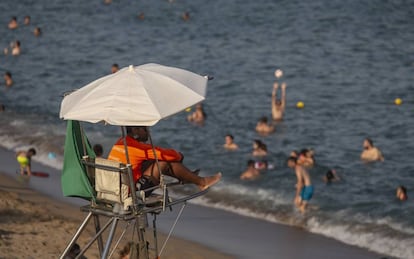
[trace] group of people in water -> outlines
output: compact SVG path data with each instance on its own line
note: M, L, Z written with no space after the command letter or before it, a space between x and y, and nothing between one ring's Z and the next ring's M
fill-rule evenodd
M294 203L299 210L304 213L308 204L312 197L314 192L311 177L308 170L315 165L314 152L312 149L304 149L299 152L295 151L291 152L287 161L287 166L293 169L297 179L295 187L296 189L295 194ZM259 119L256 126L256 132L263 136L267 136L275 131L275 123L282 121L285 113L286 105L286 83L279 84L277 81L273 85L271 105L272 119L271 123L266 116ZM240 175L240 179L245 180L256 180L260 175L262 170L271 169L274 167L268 161L263 159L267 154L267 146L263 141L256 139L253 142L253 147L252 156L260 159L249 159L247 162L247 169ZM363 140L363 149L359 158L365 162L380 162L384 161L384 157L379 148L375 146L373 142L369 137ZM324 175L323 179L327 184L341 180L335 169L329 169ZM234 141L234 136L228 133L225 138L224 148L228 150L234 150L238 149L238 145ZM396 193L398 199L403 200L407 200L407 189L403 186L398 186ZM281 90L281 98L278 100L278 95L279 85Z
M20 40L15 40L8 45L10 46L8 46L3 49L3 54L5 55L18 56L21 54L21 44ZM5 71L3 75L4 83L7 91L9 89L13 86L14 83L12 75L13 74L9 71ZM16 16L12 16L7 26L9 30L14 31L18 30L21 26L18 22L18 20ZM23 26L27 27L31 25L31 17L27 15L24 18L23 22ZM42 33L40 27L36 26L33 30L33 34L35 37L39 37ZM5 107L4 108L4 104L0 104L1 108L0 111L4 111Z

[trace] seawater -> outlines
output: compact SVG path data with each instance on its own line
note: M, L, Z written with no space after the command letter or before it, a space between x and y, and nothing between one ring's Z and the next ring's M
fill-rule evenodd
M197 203L212 206L265 220L293 225L378 252L401 258L414 258L414 205L411 192L414 188L412 155L414 143L413 99L414 3L407 1L322 1L284 1L244 1L232 0L217 2L195 0L179 1L114 1L109 6L100 1L17 1L5 0L0 2L0 44L1 50L15 40L22 41L22 54L16 57L0 55L0 72L11 71L15 82L8 91L1 82L0 102L6 106L6 111L0 114L0 144L12 150L34 146L39 150L35 159L61 169L66 123L58 118L63 93L78 88L109 73L112 63L118 63L121 67L151 62L184 68L200 74L209 74L215 77L209 84L205 108L208 117L204 126L200 127L186 123L187 113L183 112L160 122L151 129L155 144L173 147L185 153L185 163L192 168L202 168L202 175L223 171L223 180ZM317 165L311 172L315 192L310 212L303 218L292 206L294 193L295 175L284 163L291 150L306 147L315 149ZM276 125L276 132L268 136L257 135L253 128L260 116L270 116L270 100L275 68L284 70L282 81L287 83L287 109L284 121ZM253 139L262 139L271 151L267 158L276 168L266 171L257 181L245 182L238 179L249 160ZM119 128L108 125L83 123L91 143L103 143L106 155L120 133ZM384 154L386 162L373 164L360 163L359 157L364 137L371 137ZM321 179L327 168L335 168L343 181L327 186ZM223 151L224 135L232 133L241 149L234 152ZM395 199L395 188L402 183L408 188L409 201L402 203ZM12 16L17 16L21 27L10 32L6 25ZM40 26L44 34L37 39L32 33L35 26ZM24 15L31 15L31 26L22 25ZM184 11L190 12L190 20L184 22L180 17ZM305 102L305 108L300 110L294 107L297 101ZM398 96L404 103L400 107L392 104ZM145 13L144 21L136 18L141 11ZM48 158L50 151L57 155L56 159Z

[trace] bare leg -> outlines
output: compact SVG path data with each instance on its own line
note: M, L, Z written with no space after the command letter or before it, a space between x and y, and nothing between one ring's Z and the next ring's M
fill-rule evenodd
M181 181L187 182L195 184L202 190L206 189L211 186L218 182L221 178L221 173L217 173L216 175L212 176L205 177L201 177L195 174L181 163L179 162L170 162L160 161L157 163L153 163L143 174L146 176L150 176L152 180L155 184L159 184L160 175L159 173L160 171L165 174L171 176L180 180Z

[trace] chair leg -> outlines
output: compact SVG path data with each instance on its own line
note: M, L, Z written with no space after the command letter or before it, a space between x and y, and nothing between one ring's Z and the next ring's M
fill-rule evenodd
M94 221L96 233L99 233L100 229L101 231L100 225L99 216L95 214L94 217ZM97 242L98 242L99 255L102 256L103 248L103 242L101 234L98 238Z
M108 236L107 241L105 245L103 253L101 257L101 259L106 259L108 255L112 241L112 240L114 236L117 225L119 219L117 218L113 218L113 220L111 228Z
M60 258L60 259L64 259L65 255L66 256L70 249L77 240L84 229L88 223L92 215L92 212L89 212L82 223L79 227L77 231L74 235L72 239L68 245L65 249L63 253Z

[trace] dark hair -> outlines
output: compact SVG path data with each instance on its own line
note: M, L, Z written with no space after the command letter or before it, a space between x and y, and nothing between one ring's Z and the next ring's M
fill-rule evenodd
M36 150L33 148L31 148L27 151L30 152L34 155L36 155Z
M116 63L115 63L111 65L113 66L111 67L117 67L118 69L119 65Z
M259 148L265 151L267 151L267 147L266 144L261 141L262 140L255 139L254 141L258 146Z
M262 117L258 120L263 123L267 123L268 122L268 118L265 116Z
M5 75L6 75L10 77L12 77L12 76L11 72L7 71L6 70Z
M19 40L16 40L16 45L18 46L22 45L21 44Z
M229 137L233 140L234 138L234 136L230 134L225 135Z
M328 170L326 174L326 178L329 183L332 179L334 179L334 175L332 171L333 170Z
M103 155L103 148L101 144L95 144L93 147L93 149L95 153L96 156L99 157Z
M126 130L127 134L128 134L132 133L132 129L135 128L141 128L146 129L146 126L126 126Z
M287 160L286 162L288 163L289 162L294 162L296 165L297 161L297 158L290 156Z
M405 186L402 185L400 186L399 187L405 196L406 194L407 196L407 190Z
M251 159L247 161L247 165L250 166L254 166L255 165L255 161Z
M373 142L372 139L368 138L364 139L371 145L369 146L373 146Z

